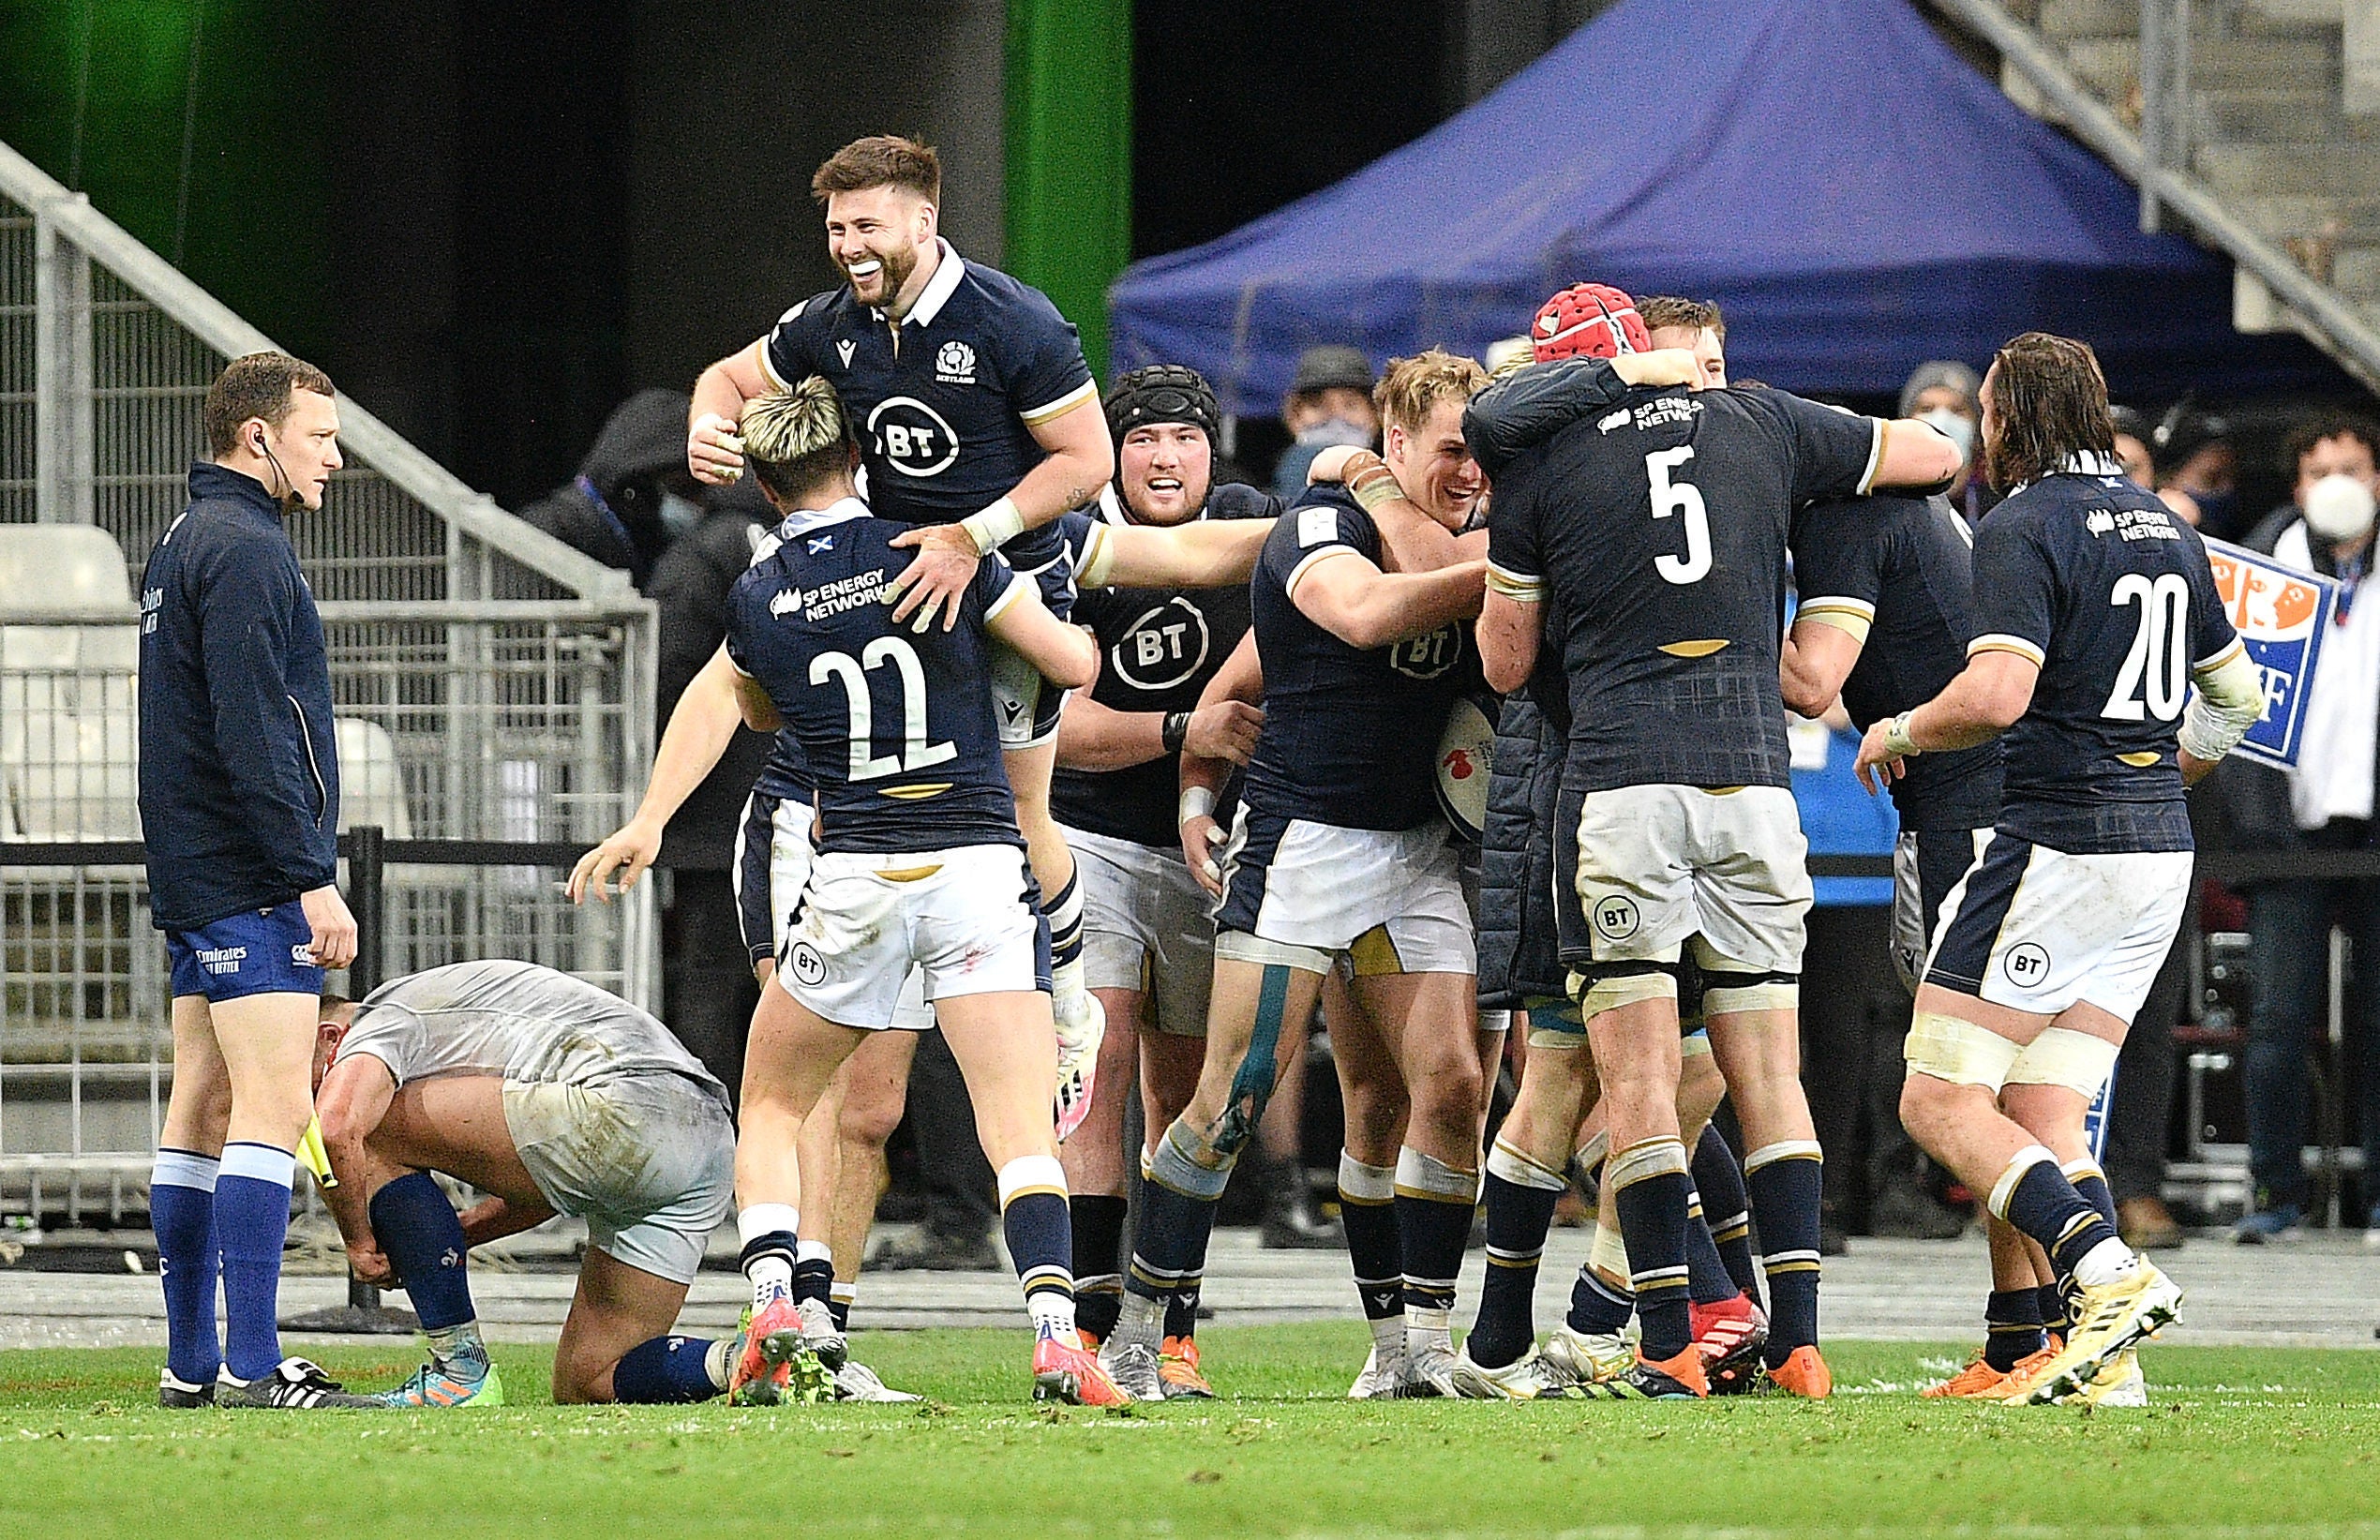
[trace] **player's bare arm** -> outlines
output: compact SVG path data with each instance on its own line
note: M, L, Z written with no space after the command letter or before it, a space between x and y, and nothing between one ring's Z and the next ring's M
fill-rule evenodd
M1486 590L1474 631L1487 684L1500 694L1508 694L1524 686L1534 672L1540 649L1541 606L1536 601L1518 597L1490 583Z
M1914 419L1885 420L1880 430L1882 439L1874 473L1869 477L1869 486L1929 489L1948 485L1963 464L1961 454L1950 439L1929 424Z
M760 680L739 672L735 680L736 694L742 723L756 731L774 732L784 725L776 705Z
M1479 612L1487 565L1483 558L1428 574L1385 573L1351 547L1314 563L1297 582L1290 597L1303 614L1354 648L1371 649L1429 633L1457 620L1472 619Z
M2040 677L2040 665L2026 655L1995 648L1974 654L1962 673L1935 698L1896 718L1873 724L1864 740L1854 767L1864 785L1875 792L1903 772L1903 760L1911 754L1967 748L1985 742L2024 717Z
M1115 451L1105 416L1094 394L1057 416L1029 425L1028 431L1046 456L1009 493L987 509L957 524L922 526L895 538L892 545L918 547L919 556L889 587L895 596L894 620L909 620L921 632L940 612L945 631L955 625L957 596L971 579L981 555L1024 530L1038 528L1089 501L1115 473Z
M1205 890L1221 897L1220 869L1214 854L1227 836L1212 814L1233 764L1246 765L1254 746L1252 733L1245 756L1213 756L1193 751L1186 740L1179 770L1180 797L1178 832L1186 863ZM1252 629L1241 640L1200 695L1199 712L1234 705L1255 713L1255 727L1262 729L1263 670Z
M765 336L746 348L706 367L699 376L693 391L689 420L688 468L697 480L711 486L729 486L742 474L743 459L737 427L744 403L771 388L764 362L767 340Z
M630 890L657 859L667 822L715 767L732 739L740 718L735 669L723 645L691 680L675 706L659 745L646 791L632 819L579 859L569 879L566 892L573 903L583 903L591 893L601 901ZM616 886L605 884L617 872Z
M536 1227L553 1217L556 1211L542 1202L510 1200L491 1194L478 1201L461 1214L459 1220L468 1245L475 1248Z
M371 1189L389 1174L368 1150L368 1142L387 1114L397 1087L386 1065L370 1054L357 1054L337 1063L324 1079L316 1099L323 1144L337 1182L322 1189L322 1197L339 1229L357 1278L369 1283L393 1283L394 1273L372 1231L368 1206Z
M1056 761L1063 768L1095 772L1124 769L1154 760L1169 751L1163 740L1166 713L1116 710L1081 694L1069 698L1061 722ZM1254 745L1262 721L1262 710L1238 700L1225 700L1187 712L1181 753L1244 765Z
M995 638L1008 645L1055 684L1067 689L1087 688L1096 678L1100 660L1097 646L1088 632L1059 620L1041 602L1029 578L1011 584L1007 600L997 605L986 619L986 628Z
M1205 519L1179 525L1097 525L1097 538L1076 576L1078 588L1210 588L1246 584L1253 571L1275 519Z
M1822 716L1834 703L1864 650L1864 637L1816 615L1798 616L1780 652L1780 681L1785 704L1797 714L1813 720Z

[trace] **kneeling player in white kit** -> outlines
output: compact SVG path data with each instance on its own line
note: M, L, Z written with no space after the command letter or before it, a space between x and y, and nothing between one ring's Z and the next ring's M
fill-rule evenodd
M891 544L904 527L873 517L852 491L858 453L833 389L814 376L788 391L747 401L741 421L745 458L786 523L777 551L750 569L730 592L726 644L750 726L792 733L816 785L816 855L748 1045L736 1180L742 1266L755 1290L744 1351L731 1368L731 1393L749 1402L782 1398L808 1349L792 1296L801 1185L798 1139L836 1069L869 1032L892 1028L903 982L915 966L971 1091L980 1140L997 1175L1006 1236L1036 1328L1033 1394L1090 1404L1129 1404L1075 1335L1066 1184L1056 1155L1049 1096L1057 1068L1048 987L1049 944L1001 761L987 654L996 637L1064 688L1087 684L1097 665L1089 637L1054 618L1025 578L987 561L941 626L899 627L886 597L909 557Z
M2259 717L2263 690L2221 602L2199 535L2123 474L2114 456L2104 380L2088 344L2031 332L2002 348L1982 390L1985 471L2009 494L1978 528L1973 572L1977 627L1965 670L1930 701L1868 729L1857 761L1863 777L1896 774L1910 755L1967 748L2006 731L2000 819L1981 857L1946 898L1915 1006L1901 1112L1911 1137L2050 1256L2073 1305L2064 1348L2025 1382L2023 1401L2131 1399L2138 1393L2134 1344L2174 1319L2181 1291L2117 1236L2114 1212L2080 1193L2060 1164L2085 1159L2082 1110L2103 1083L2181 922L2193 856L2183 787L2212 769ZM2025 1123L2069 1130L2055 1150L2003 1111L2002 1089L2013 1082L2049 1114Z
M324 1190L359 1278L405 1287L429 1338L431 1360L404 1384L377 1398L384 1406L501 1406L503 1385L482 1343L466 1274L468 1249L565 1214L586 1219L591 1239L556 1353L551 1389L557 1402L700 1400L723 1392L731 1344L669 1336L711 1231L727 1215L734 1138L725 1089L655 1018L600 988L539 964L496 960L451 964L389 981L361 1003L325 1002L314 1069L324 1146L337 1182ZM430 1174L447 1173L489 1195L458 1217Z

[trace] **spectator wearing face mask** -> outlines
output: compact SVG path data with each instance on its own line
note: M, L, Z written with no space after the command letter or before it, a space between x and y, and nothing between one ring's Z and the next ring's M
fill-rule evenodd
M2301 423L2285 439L2285 463L2295 478L2295 500L2262 521L2247 542L2288 565L2337 579L2341 592L2309 694L2298 768L2285 773L2241 761L2225 765L2218 779L2225 813L2242 843L2286 850L2380 850L2374 795L2375 766L2380 766L2380 597L2361 593L2372 569L2375 486L2380 487L2380 424L2332 412ZM2329 929L2342 926L2352 943L2346 1061L2361 1072L2346 1097L2363 1145L2362 1202L2368 1245L2380 1246L2380 878L2292 879L2246 887L2253 988L2245 1068L2250 1159L2256 1207L2234 1231L2244 1245L2286 1238L2301 1224L2309 1191L2302 1161L2309 1096L2308 1058L2328 1032Z
M1322 450L1336 444L1372 449L1379 441L1380 418L1372 399L1374 378L1369 360L1359 349L1343 345L1322 345L1307 349L1299 358L1291 388L1283 402L1283 421L1295 439L1276 465L1273 491L1286 502L1302 499L1310 466Z
M685 422L692 399L687 392L650 389L636 393L613 411L573 480L520 513L525 520L606 565L627 571L640 592L647 590L661 555L676 538L702 521L704 504L685 463Z
M1898 417L1923 420L1950 438L1961 454L1962 466L1947 495L1971 523L1978 522L1995 501L1983 478L1976 475L1976 441L1980 417L1980 379L1972 368L1958 361L1936 360L1921 364L1907 380L1900 396Z
M2237 490L2238 459L2225 420L2198 409L2187 399L2171 408L2151 432L2149 442L2156 479L2153 486L2163 501L2206 535L2236 541L2248 525Z

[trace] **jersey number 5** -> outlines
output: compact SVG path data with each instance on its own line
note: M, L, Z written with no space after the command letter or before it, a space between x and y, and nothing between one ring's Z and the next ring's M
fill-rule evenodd
M2168 723L2180 715L2185 703L2186 623L2189 599L2186 580L2179 574L2165 574L2153 578L2135 573L2118 576L2111 591L2110 606L2118 608L2137 602L2142 608L2138 628L2102 714L2106 719L2137 723L2151 715Z
M850 784L917 771L956 757L956 748L951 741L928 742L926 680L920 659L907 641L898 637L878 637L866 645L858 660L843 652L826 652L813 659L808 677L812 685L823 685L831 679L843 685L848 707L849 760L846 779ZM866 673L890 662L899 675L906 741L901 755L874 755L873 700Z
M1694 456L1692 445L1649 453L1645 457L1654 517L1659 519L1681 516L1685 537L1685 555L1665 554L1654 559L1657 575L1673 585L1687 585L1697 582L1711 571L1713 561L1706 505L1698 486L1686 482L1671 483L1671 473Z

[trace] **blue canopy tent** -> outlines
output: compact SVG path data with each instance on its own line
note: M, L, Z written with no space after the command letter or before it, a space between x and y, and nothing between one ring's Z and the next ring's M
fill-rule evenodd
M2034 326L2090 339L2120 396L2339 385L2344 378L2296 336L2242 336L2230 327L2231 267L2184 238L2139 233L2135 190L2103 162L2017 108L1948 47L1905 0L1624 0L1464 112L1344 180L1202 247L1134 263L1111 290L1114 366L1184 362L1208 374L1230 412L1273 415L1303 348L1349 341L1379 359L1437 344L1476 354L1494 339L1519 334L1547 293L1580 278L1718 300L1727 311L1731 372L1804 392L1892 393L1924 358L1961 358L1980 366L2007 336Z

